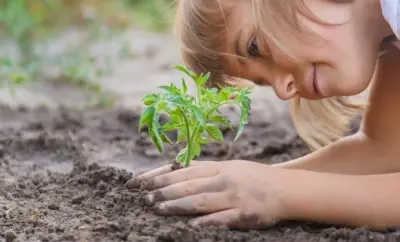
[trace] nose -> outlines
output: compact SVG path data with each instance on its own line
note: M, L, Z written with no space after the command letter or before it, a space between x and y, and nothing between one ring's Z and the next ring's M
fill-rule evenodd
M274 83L271 83L274 90L279 99L286 101L291 99L297 94L298 90L295 84L295 80L292 74L285 74L285 75L280 77L276 79Z

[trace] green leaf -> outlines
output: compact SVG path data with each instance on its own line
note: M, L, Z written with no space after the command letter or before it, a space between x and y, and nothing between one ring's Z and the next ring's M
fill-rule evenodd
M171 114L170 117L171 120L176 123L180 123L181 121L181 117L180 116L175 114Z
M174 66L174 68L184 73L190 77L194 79L196 76L196 74L185 67L181 65L176 65L178 66Z
M169 98L168 97L168 101L172 103L177 106L184 107L188 105L188 104L183 97L179 96L175 95L177 96L173 96Z
M163 141L161 137L161 135L159 131L160 127L160 125L158 121L158 115L156 112L153 117L152 127L151 130L153 134L152 139L153 137L153 142L154 142L157 148L160 153L163 151Z
M139 133L145 124L150 127L152 126L152 124L155 112L155 107L151 106L151 107L146 108L143 112L140 119L139 124L139 128L138 126Z
M165 101L159 101L156 106L157 111L159 111L164 110L167 105L167 102Z
M23 83L25 80L25 76L18 74L13 74L11 77L14 83L14 84L19 85L23 84Z
M208 138L200 136L198 142L201 144L207 144L209 142Z
M213 124L206 124L205 128L207 132L210 136L212 138L216 141L219 142L223 142L224 140L222 132L219 129L217 125Z
M163 142L173 145L173 143L164 133L160 133L161 138Z
M187 135L186 128L183 126L179 128L178 131L178 135L177 140L179 143L184 141L187 137Z
M184 79L182 77L182 81L183 93L186 94L187 94L188 88Z
M228 120L221 116L214 116L210 118L210 121L218 123L226 126L230 128L231 130L232 128L232 124L230 120Z
M152 129L149 129L149 134L158 151L161 153L163 150L162 140L160 135L157 130L156 128L156 130Z
M178 88L171 84L170 86L159 86L158 88L168 92L168 93L173 94L180 94L180 90Z
M199 77L198 84L199 86L203 87L206 83L208 80L210 76L210 75L209 71L208 73L200 78Z
M241 99L242 99L241 106L241 113L240 120L239 124L238 131L234 140L235 141L237 140L242 133L244 129L245 125L247 125L249 120L250 112L250 98L246 96L242 96Z
M225 88L221 90L220 95L220 101L225 101L229 100L229 99L231 96L231 91L230 91L226 88Z
M180 163L184 163L185 161L188 150L187 147L183 149L178 153L178 155L176 157L176 161Z
M204 126L205 122L201 111L198 107L194 106L191 107L191 108L194 115L201 126Z
M192 147L193 151L192 159L193 159L198 156L200 155L201 151L201 147L199 143L197 142L195 142Z
M161 127L161 131L164 132L168 132L173 130L177 128L180 124L176 123L172 121L170 122L169 122L165 124Z
M142 102L147 105L150 105L156 101L157 101L158 97L158 95L156 94L149 94L145 95L142 99ZM149 102L152 101L152 103L148 104L145 102Z

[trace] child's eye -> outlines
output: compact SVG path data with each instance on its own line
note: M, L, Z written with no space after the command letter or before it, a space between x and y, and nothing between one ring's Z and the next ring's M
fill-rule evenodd
M248 53L250 57L258 57L259 55L259 51L258 46L256 40L257 39L253 39L250 43L248 47Z

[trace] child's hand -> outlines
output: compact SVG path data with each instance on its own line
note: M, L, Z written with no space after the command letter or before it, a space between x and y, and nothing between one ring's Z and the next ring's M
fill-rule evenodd
M129 181L126 186L130 189L139 187L141 182L145 182L146 189L150 191L145 197L147 205L154 205L157 213L165 215L188 215L209 214L189 221L193 225L203 225L226 226L233 228L259 228L271 225L286 218L285 197L282 192L291 188L283 184L288 183L280 175L284 170L257 163L245 161L227 161L223 162L196 162L190 167L172 171L170 166L163 167L143 174Z

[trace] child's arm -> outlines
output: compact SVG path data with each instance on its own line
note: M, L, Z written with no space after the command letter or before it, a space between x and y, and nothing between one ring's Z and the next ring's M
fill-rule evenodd
M354 174L358 175L377 174L391 172L400 171L400 164L399 159L400 155L393 152L390 152L382 147L362 133L359 133L354 135L346 137L319 150L305 156L286 162L274 165L273 166L283 168L308 170L320 172L343 174Z
M289 162L275 165L275 166L284 168L309 170L332 173L351 174L375 174L393 172L400 172L400 72L400 51L393 46L384 57L380 60L375 78L375 82L371 90L369 105L364 117L364 121L358 134L344 138L313 153Z
M400 225L400 189L397 184L400 184L400 173L377 175L358 176L354 175L324 174L316 172L293 170L293 175L287 174L297 181L292 184L293 188L285 190L291 194L287 194L287 211L289 219L294 220L311 221L323 223L347 225L353 227L358 227L367 226L372 229L381 230L385 230L392 226L397 227Z

